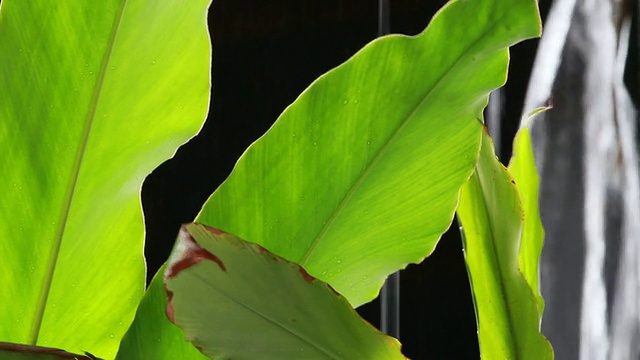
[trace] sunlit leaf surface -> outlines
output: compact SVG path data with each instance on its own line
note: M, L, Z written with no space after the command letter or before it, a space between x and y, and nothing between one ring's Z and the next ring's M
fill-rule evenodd
M312 275L331 284L356 307L375 298L386 277L394 271L422 260L433 251L439 238L451 223L461 186L470 176L476 163L481 135L482 112L489 92L505 83L508 58L507 47L525 38L537 36L541 29L535 0L475 0L450 2L435 16L427 29L416 37L393 35L372 42L347 62L319 78L283 113L272 128L246 151L227 180L211 197L198 217L198 221L224 230L256 243L289 260L301 264Z
M553 352L548 342L540 332L540 320L537 298L519 268L519 254L525 215L515 181L496 157L493 143L485 132L476 171L462 188L458 210L458 216L463 229L465 258L471 282L475 303L478 322L480 351L483 359L503 359L536 360L553 359ZM538 258L528 258L528 262L537 262ZM526 256L534 256L530 253Z
M209 96L210 43L205 22L209 0L180 1L170 0L35 1L3 0L0 13L0 168L3 172L0 193L0 341L55 347L78 353L87 348L99 357L113 358L121 337L131 322L144 287L143 230L140 191L143 178L174 153L177 147L196 133L205 118Z

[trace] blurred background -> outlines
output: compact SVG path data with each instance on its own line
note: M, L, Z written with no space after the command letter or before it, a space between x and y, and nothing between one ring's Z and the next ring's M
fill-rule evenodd
M512 48L508 85L493 94L485 117L502 162L510 158L512 141L522 115L539 106L551 104L554 108L536 119L532 130L537 163L541 178L541 214L546 233L541 269L541 288L546 301L543 331L555 347L556 359L640 359L640 185L638 165L637 114L640 81L639 60L638 2L633 0L541 0L540 7L545 26L542 40L529 40ZM318 76L343 62L378 35L379 0L214 0L208 18L214 46L211 109L203 130L145 180L142 196L147 228L146 247L149 280L167 258L181 223L192 221L207 198L226 177L245 148L266 131L284 109ZM400 337L405 355L413 359L479 359L474 311L456 223L440 241L435 253L419 265L411 265L401 273L400 300ZM445 0L389 0L383 15L388 17L391 32L413 35L422 31ZM357 309L374 326L380 326L380 301L375 301Z

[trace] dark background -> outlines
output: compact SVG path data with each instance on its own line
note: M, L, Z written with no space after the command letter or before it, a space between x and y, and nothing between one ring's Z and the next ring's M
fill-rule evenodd
M148 261L148 276L149 280L169 255L179 224L192 221L207 198L228 175L237 159L248 145L265 132L278 116L315 78L346 60L377 35L378 5L375 0L276 0L270 1L248 0L215 0L209 11L209 26L214 44L212 97L209 115L201 133L180 149L174 158L164 163L147 178L143 186L142 197L147 229L145 253ZM401 340L404 354L413 359L479 359L474 310L457 227L455 223L441 240L434 254L419 265L410 265L401 275ZM508 159L513 135L518 125L530 70L534 60L537 41L530 40L513 47L509 81L503 93L505 105L501 130L502 142L501 159ZM412 35L422 32L433 15L447 1L441 0L392 0L390 10L391 32ZM379 300L357 309L373 325L379 326ZM540 11L546 15L549 6L543 0ZM464 22L474 19L460 19Z

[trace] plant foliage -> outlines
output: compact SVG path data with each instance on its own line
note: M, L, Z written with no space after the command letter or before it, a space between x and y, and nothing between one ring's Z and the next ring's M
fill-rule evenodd
M394 35L375 40L342 65L319 78L284 112L269 131L245 152L229 177L208 200L197 220L263 246L276 254L301 265L312 275L330 284L356 307L375 298L387 276L410 263L418 263L432 252L442 234L449 228L457 205L460 188L472 173L477 159L482 129L482 113L490 92L505 83L507 70L509 45L540 34L540 22L536 2L532 0L475 0L450 2L436 14L425 31L414 37Z
M153 169L172 155L176 148L196 133L204 120L209 99L210 45L205 18L209 1L123 0L88 1L82 0L38 1L3 0L0 10L0 166L4 171L0 187L0 324L0 341L56 347L80 353L87 348L100 357L113 358L124 333L129 325L144 289L143 228L140 194L142 181Z
M208 108L211 51L206 29L207 0L107 0L99 2L68 0L49 2L3 0L0 9L0 166L4 170L0 207L0 341L21 344L11 355L31 360L69 355L50 346L78 353L88 350L100 357L126 359L193 359L210 358L339 358L402 359L397 340L384 336L357 316L353 308L374 299L388 274L427 257L450 225L456 208L464 227L466 256L476 304L483 358L550 359L554 354L539 330L543 304L538 287L537 267L543 235L537 211L537 179L526 131L516 141L516 157L509 168L520 188L495 158L490 139L483 133L482 114L490 92L506 82L509 46L541 33L536 0L452 0L435 16L426 30L417 36L391 35L371 42L345 63L317 79L241 157L229 178L211 196L196 220L211 227L191 223L182 230L168 266L157 274L141 302L144 281L143 226L140 198L141 180L199 130Z
M165 274L165 285L170 298L166 309L170 319L184 329L187 337L204 353L213 358L259 359L403 359L398 341L383 334L359 317L347 301L327 284L313 278L301 267L272 254L260 246L215 229L196 224L189 224L182 228Z
M490 359L513 359L532 360L553 359L553 354L550 344L540 332L541 311L538 306L537 288L538 276L527 264L538 259L533 250L539 245L531 241L540 231L533 222L538 210L528 207L532 212L524 212L520 194L513 178L496 157L491 139L485 133L476 170L470 179L462 188L458 216L463 230L465 257L474 296L478 325L480 350L483 357ZM519 135L520 142L516 150L515 166L528 167L535 173L533 158L523 151L531 147L527 140L526 131ZM531 191L525 195L537 198L537 194ZM528 276L524 278L519 260ZM535 285L535 295L527 279ZM521 187L528 191L533 189ZM524 223L530 224L525 228Z

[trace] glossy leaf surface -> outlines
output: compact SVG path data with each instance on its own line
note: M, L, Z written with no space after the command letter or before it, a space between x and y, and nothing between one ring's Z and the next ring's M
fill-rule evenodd
M319 78L283 113L272 128L246 151L227 180L210 198L197 220L261 245L278 255L304 266L310 274L329 283L347 298L354 307L375 299L385 278L394 271L421 260L432 252L440 236L450 225L458 199L459 189L472 173L480 145L482 112L489 92L505 83L508 58L507 46L540 33L540 25L536 2L532 0L476 0L450 2L437 14L424 32L415 37L395 35L373 41L347 62Z
M0 164L3 174L0 184L0 294L0 341L57 347L74 352L90 349L99 357L112 358L123 334L131 321L144 288L143 231L140 191L143 178L199 130L206 114L209 96L210 43L206 23L206 11L210 0L179 1L171 0L37 1L3 0L0 14Z
M188 224L182 228L165 273L165 284L168 296L167 316L185 331L187 338L206 354L214 359L382 359L403 359L398 341L381 333L361 318L348 302L327 284L315 279L299 266L272 254L262 247L216 229L197 224Z
M465 258L472 286L478 322L480 351L483 359L501 359L536 360L553 359L553 353L550 345L539 330L540 320L536 297L519 269L519 253L524 219L526 215L523 211L519 194L513 179L496 157L491 139L485 132L476 171L462 188L459 207L457 211L464 235ZM539 259L527 259L532 262Z

